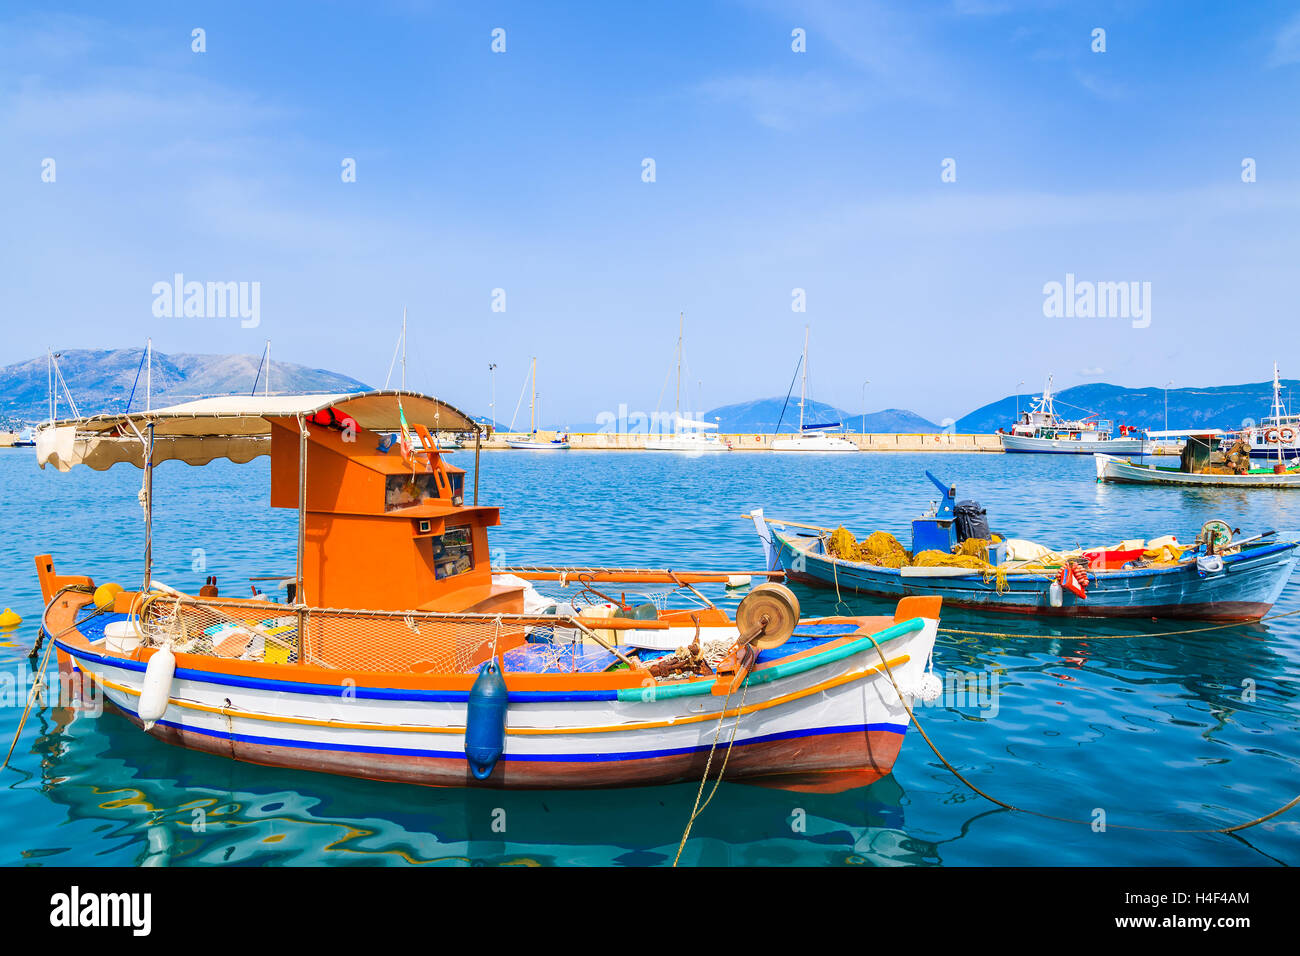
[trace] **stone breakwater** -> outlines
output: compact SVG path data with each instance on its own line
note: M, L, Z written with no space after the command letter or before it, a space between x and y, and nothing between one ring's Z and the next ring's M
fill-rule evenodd
M913 452L1002 452L997 435L954 434L844 433L843 437L855 443L862 451ZM637 434L597 433L572 433L567 433L572 448L586 450L644 450L646 436ZM722 441L729 442L734 451L771 451L771 441L777 436L770 434L741 433L720 435ZM507 439L525 439L533 436L522 434L497 432L483 443L484 449L507 448ZM550 441L565 432L541 431L533 440Z

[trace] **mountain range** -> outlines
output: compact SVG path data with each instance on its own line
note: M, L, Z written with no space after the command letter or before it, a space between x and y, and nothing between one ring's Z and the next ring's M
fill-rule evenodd
M214 395L249 394L257 381L259 392L267 385L258 355L210 355L154 352L152 364L152 402L155 407ZM82 415L117 411L144 406L145 375L141 369L142 348L106 350L68 350L58 353L58 365ZM1247 420L1259 420L1271 412L1272 382L1168 389L1168 427L1238 428ZM1115 423L1154 429L1166 428L1166 392L1160 387L1131 388L1097 382L1055 392L1056 412L1066 418L1094 413ZM11 423L42 421L49 415L47 358L43 356L0 368L0 419ZM699 417L718 424L722 433L796 432L800 418L797 400L772 397L716 407ZM804 407L805 423L840 422L847 430L886 433L940 432L943 427L907 409L890 408L863 414L809 400ZM366 390L369 384L334 371L275 361L271 365L271 393L348 392ZM991 402L957 419L953 428L960 433L988 433L1011 426L1018 410L1026 411L1037 394L1024 392ZM1300 380L1282 380L1285 402ZM597 424L574 425L572 431L599 431ZM69 414L65 396L60 395L60 418Z
M125 411L129 399L134 410L145 407L146 372L141 368L143 348L105 350L65 350L57 354L58 365L81 415ZM259 393L266 385L264 368L259 376L260 356L245 355L166 354L154 350L152 361L152 406L176 404L201 397L251 393L256 382ZM0 419L33 422L49 419L48 361L44 355L0 369ZM361 391L371 387L356 379L331 371L272 360L269 386L272 393ZM65 394L60 389L59 418L70 414Z

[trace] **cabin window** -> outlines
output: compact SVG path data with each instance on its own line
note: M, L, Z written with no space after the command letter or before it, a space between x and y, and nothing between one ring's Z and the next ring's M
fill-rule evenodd
M385 511L418 505L424 498L439 498L439 490L434 472L413 474L400 473L386 476Z
M469 571L473 566L472 530L468 527L448 528L445 534L430 537L435 570L435 578L439 580Z

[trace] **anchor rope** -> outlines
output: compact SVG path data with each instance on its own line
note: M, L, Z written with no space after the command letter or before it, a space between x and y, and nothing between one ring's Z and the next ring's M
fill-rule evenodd
M1170 637L1214 631L1243 626L1246 622L1227 623L1172 631L1143 633L1082 635L1029 634L970 630L942 627L938 628L938 633L983 637L1055 640L1089 640L1151 638ZM1262 617L1257 623L1262 623L1292 616L1300 613L1300 609Z
M32 706L40 692L46 667L55 642L58 638L82 625L111 606L106 604L105 608L96 607L93 612L82 619L73 623L52 636L46 632L48 641L39 666L35 672L33 684L13 738L3 761L0 765L0 770L7 767L21 735ZM44 631L44 619L40 628Z
M729 687L723 703L713 740L693 809L685 829L672 865L677 866L694 823L707 807L716 793L723 778L743 711L749 683L747 674L742 687L742 694L720 770L707 799L700 803L726 715L727 705L734 691L734 686Z
M947 760L928 735L900 689L880 646L873 636L868 634L868 638L877 651L884 672L898 694L903 707L932 752L953 775L975 793L1002 808L1058 822L1083 825L1092 827L1095 821L1061 816L1019 807L990 795L968 779ZM1146 832L1179 834L1230 834L1258 825L1284 813L1300 804L1300 793L1294 798L1271 812L1243 823L1221 828L1172 828L1150 827L1127 824L1104 824L1108 828Z

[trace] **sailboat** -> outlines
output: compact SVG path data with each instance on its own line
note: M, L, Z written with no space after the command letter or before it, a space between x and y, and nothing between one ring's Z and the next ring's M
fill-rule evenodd
M530 402L530 439L507 439L508 446L513 449L528 450L568 450L570 445L567 439L558 438L547 441L538 440L536 406L536 357L533 357L531 363L531 376L532 388Z
M856 452L860 450L856 444L841 435L830 433L830 429L842 427L840 422L805 424L805 408L807 401L807 380L809 327L805 326L805 341L802 362L799 435L792 437L775 438L771 445L771 450L779 452Z
M679 317L679 334L677 342L677 377L676 396L672 432L668 434L651 435L646 438L644 449L651 451L700 452L731 451L730 444L722 441L718 436L706 432L719 428L716 423L684 418L681 412L681 376L684 330L684 312Z

